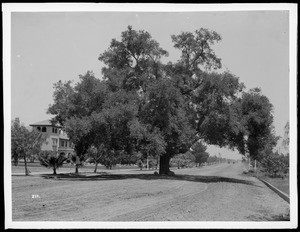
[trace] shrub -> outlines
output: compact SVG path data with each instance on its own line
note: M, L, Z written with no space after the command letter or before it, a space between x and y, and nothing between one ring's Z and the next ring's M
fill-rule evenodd
M140 159L139 161L138 159L137 164L140 169L141 171L143 167L143 163Z
M51 151L42 151L39 156L39 158L40 164L48 168L52 168L53 170L53 174L57 174L56 172L56 168L57 169L63 165L64 161L68 160L67 159L64 155L57 155L55 152Z

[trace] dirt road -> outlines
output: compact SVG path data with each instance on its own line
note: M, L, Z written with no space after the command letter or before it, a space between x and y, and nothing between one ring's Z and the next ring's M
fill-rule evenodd
M243 164L223 164L201 168L195 168L174 170L176 176L155 176L152 171L140 171L132 170L120 171L113 174L83 175L79 178L75 176L64 174L58 175L57 179L51 178L47 175L26 177L21 175L12 177L13 221L253 221L284 220L289 212L289 204L283 200L257 179L243 175Z

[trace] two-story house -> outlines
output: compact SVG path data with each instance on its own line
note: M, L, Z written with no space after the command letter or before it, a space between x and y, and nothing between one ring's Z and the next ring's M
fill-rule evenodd
M68 137L63 128L57 125L58 124L54 124L49 120L45 120L43 121L37 122L29 125L32 127L32 128L42 132L45 139L44 143L42 145L41 150L48 150L55 151L59 154L60 154L64 155L68 157L72 154L74 153L73 144L70 142Z

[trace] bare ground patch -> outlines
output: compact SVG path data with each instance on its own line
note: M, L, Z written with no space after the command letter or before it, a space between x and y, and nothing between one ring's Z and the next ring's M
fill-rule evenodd
M216 168L214 173L213 168L207 169L189 169L175 171L176 176L156 176L152 174L131 172L120 174L110 174L106 172L99 173L64 174L55 175L47 174L26 177L22 176L12 176L13 221L169 221L267 221L272 219L280 221L287 218L286 214L289 210L289 205L255 178L239 175L240 167L236 166L225 166ZM38 195L40 198L32 198L32 195Z

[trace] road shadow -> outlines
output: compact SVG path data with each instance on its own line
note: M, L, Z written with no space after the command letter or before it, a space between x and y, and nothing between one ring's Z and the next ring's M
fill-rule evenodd
M233 178L217 176L209 176L191 175L177 174L173 176L165 175L143 174L111 174L103 172L102 173L92 174L89 175L83 174L67 173L54 175L52 174L41 174L40 176L46 179L64 180L69 181L100 181L113 180L130 179L153 180L163 179L174 180L190 181L194 182L211 183L223 182L234 183L245 184L260 187L262 186L258 186L252 181L245 180Z

